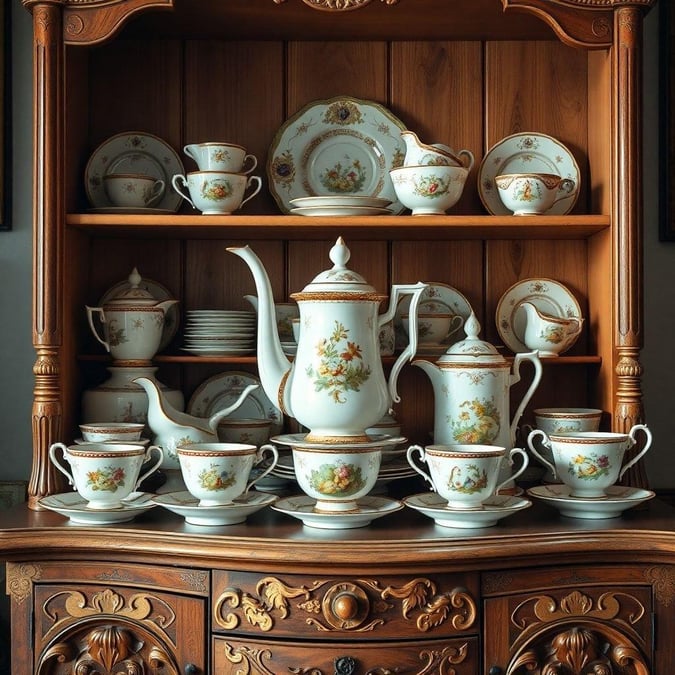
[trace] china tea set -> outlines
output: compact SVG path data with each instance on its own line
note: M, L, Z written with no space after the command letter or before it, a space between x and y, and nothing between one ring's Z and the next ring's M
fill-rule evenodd
M415 356L418 345L419 309L430 289L424 282L391 286L388 308L380 313L379 306L386 298L349 267L350 251L340 236L328 253L333 265L291 296L297 310L289 314L274 301L270 280L261 261L248 245L226 249L245 263L253 277L257 296L247 296L257 311L257 360L260 382L242 387L230 401L205 417L183 412L182 401L175 406L162 385L143 367L131 381L145 395L151 440L141 438L141 425L86 420L81 426L83 438L71 446L55 442L48 453L56 468L66 476L82 501L44 505L81 522L92 522L92 511L99 512L99 522L123 522L158 504L200 525L224 525L240 522L267 505L312 527L339 529L363 526L404 506L420 511L441 526L457 528L486 527L531 505L514 482L528 467L530 454L516 446L517 425L543 376L538 349L517 351L512 364L491 344L479 339L480 326L472 310L462 322L466 338L451 344L435 362ZM526 440L530 452L558 483L528 489L528 495L558 506L563 514L583 518L613 517L651 494L617 494L617 481L649 450L652 435L644 425L636 425L626 434L598 431L601 411L568 409L561 411L535 410L536 428L530 428ZM119 295L100 307L86 307L92 333L111 354L120 370L150 364L161 340L160 328L175 299L157 301L142 288L140 274L134 269ZM435 401L433 439L429 445L410 444L405 455L410 468L430 484L432 492L410 496L401 501L371 495L387 455L407 444L398 426L379 426L400 399L396 385L402 368L407 362L423 370L432 384ZM234 419L226 437L219 427L260 386L282 414L295 419L305 433L270 433L270 419L249 439L240 434L255 433L257 425ZM271 473L279 462L279 446L291 449L294 476L304 495L279 499L275 495L255 496L249 489ZM402 307L406 307L408 344L394 360L385 378L378 335ZM540 340L550 325L562 323L576 338L583 320L572 316L569 324L543 313L520 292L513 315L525 321L525 348L529 347L528 329L532 320ZM162 494L140 501L139 484L159 467L177 480ZM532 363L533 376L513 415L510 411L511 388L520 381L521 362ZM283 350L288 324L295 325L296 352L291 360ZM637 444L636 434L641 431L647 439L639 453L624 465L624 453ZM99 335L93 316L100 316L104 337ZM541 296L543 282L535 280ZM517 456L519 468L511 470Z

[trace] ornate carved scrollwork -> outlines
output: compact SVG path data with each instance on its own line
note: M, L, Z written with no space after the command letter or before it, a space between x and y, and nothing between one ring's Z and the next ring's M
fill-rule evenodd
M675 599L675 567L671 566L659 566L650 568L645 571L645 575L648 581L652 584L657 601L661 603L664 607L668 607Z
M80 675L145 675L151 673L166 675L179 675L179 671L174 661L164 649L157 645L149 645L129 627L115 624L97 626L88 632L83 639L77 639L74 635L62 640L45 650L38 660L36 673L39 674L52 672L54 662L70 664L70 672Z
M17 563L7 563L7 579L6 583L7 591L15 603L22 604L26 599L31 597L34 582L39 580L42 574L42 570L40 566L35 564L27 563L15 564Z
M419 652L420 669L414 672L409 669L396 666L390 667L383 666L372 668L362 672L366 675L456 675L455 665L461 664L466 658L468 653L468 644L464 643L459 647L448 646L442 649L434 650L425 649ZM270 649L251 648L244 646L233 646L225 641L224 646L226 659L231 663L241 666L237 672L243 675L278 675L278 667L276 672L271 670L267 665L273 660L273 655ZM335 659L333 673L328 672L320 668L310 666L306 667L295 667L289 666L285 671L294 675L356 675L359 671L359 661L350 656L343 656Z
M316 581L310 586L291 587L275 577L265 577L256 584L257 597L236 588L226 588L216 600L214 611L215 622L220 627L230 631L240 625L242 618L235 610L241 609L244 620L263 631L270 631L274 625L273 613L277 612L282 620L292 611L289 599L302 598L294 607L311 615L304 620L320 631L340 630L358 632L370 631L385 623L385 617L380 616L367 621L372 607L379 616L394 606L386 601L393 598L401 601L401 612L404 620L414 620L419 632L427 632L449 621L455 630L466 630L473 626L477 615L476 603L466 589L458 588L439 594L433 581L418 577L400 587L388 586L384 589L377 580L361 579L348 582ZM315 592L327 586L322 598L314 597ZM375 596L372 600L368 591Z
M349 11L362 8L369 4L372 0L303 0L304 3L312 8L327 11ZM399 0L380 0L387 5L397 4ZM275 4L282 4L287 0L274 0Z
M644 637L634 628L647 612L642 603L630 594L621 592L603 592L596 599L576 589L558 600L550 595L534 595L518 605L511 614L511 621L516 637L511 647L513 658L505 675L517 675L534 672L550 675L610 675L628 673L639 675L648 675L649 669L644 652Z

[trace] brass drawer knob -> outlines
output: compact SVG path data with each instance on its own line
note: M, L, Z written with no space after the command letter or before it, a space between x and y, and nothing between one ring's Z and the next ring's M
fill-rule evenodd
M332 606L333 611L336 616L344 621L353 619L358 614L358 600L352 593L342 593L334 598Z

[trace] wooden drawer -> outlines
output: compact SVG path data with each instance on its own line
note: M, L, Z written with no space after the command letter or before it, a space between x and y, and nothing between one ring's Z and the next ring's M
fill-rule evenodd
M215 571L213 581L212 621L214 633L221 632L258 635L268 633L277 637L302 637L340 640L359 635L359 640L399 638L405 639L476 634L479 628L477 575L451 575L366 577L317 577L294 575L264 575L241 572Z
M404 642L395 645L379 642L351 642L318 643L286 641L282 642L214 637L213 642L213 672L219 675L233 675L241 673L254 673L258 675L277 675L284 673L312 675L436 675L443 673L458 675L479 675L479 653L478 638L474 637Z

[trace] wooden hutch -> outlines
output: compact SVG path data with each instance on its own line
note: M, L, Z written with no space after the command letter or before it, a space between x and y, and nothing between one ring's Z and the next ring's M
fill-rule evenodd
M641 42L643 17L655 0L23 0L34 24L34 345L33 461L28 506L7 513L0 531L0 556L8 562L7 587L12 606L13 673L306 674L318 675L587 673L666 674L675 662L675 514L657 499L612 520L570 520L540 503L484 531L452 531L408 509L357 530L318 531L268 509L233 527L200 528L158 508L125 525L77 526L39 506L40 498L66 490L47 458L50 443L75 439L83 390L105 379L107 362L88 331L84 310L134 267L172 290L184 310L203 307L244 308L243 294L255 291L247 269L224 249L236 243L250 243L266 264L277 299L285 300L326 266L328 249L339 234L352 246L351 266L378 289L422 279L451 284L467 296L481 323L483 339L500 344L494 320L497 301L514 282L527 278L553 278L573 289L586 319L583 336L569 353L547 363L533 405L591 406L605 410L604 427L624 431L642 419L640 349L642 345ZM105 139L126 130L156 134L179 152L186 143L227 139L244 145L263 162L278 127L308 102L344 94L382 103L423 139L472 150L478 162L498 140L519 131L551 135L569 147L581 169L580 196L569 215L518 218L488 215L481 203L473 169L460 202L445 216L314 218L282 214L267 189L234 215L204 217L184 205L176 215L126 215L91 213L82 180L89 156ZM179 335L155 360L160 379L188 395L209 375L235 369L255 373L256 358L201 358L182 354ZM407 438L423 443L432 427L432 390L419 369L404 368L397 412ZM630 484L645 487L646 477L641 468L631 473Z

